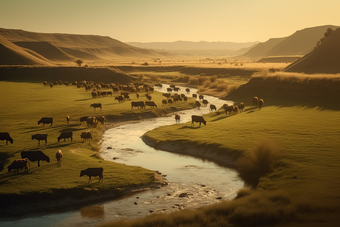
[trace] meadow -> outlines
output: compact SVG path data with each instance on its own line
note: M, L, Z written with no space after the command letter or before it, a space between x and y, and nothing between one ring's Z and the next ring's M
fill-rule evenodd
M257 75L230 96L237 101L244 101L246 105L245 111L228 117L223 110L205 115L207 125L197 126L191 126L191 122L157 128L148 132L143 136L145 141L156 147L179 153L203 156L219 162L224 162L230 164L230 160L221 160L226 157L232 157L234 167L239 169L244 179L257 177L253 188L245 188L239 191L236 199L201 208L197 210L188 210L176 212L169 215L151 215L141 220L112 222L101 226L260 226L268 225L287 226L337 226L339 219L340 203L339 199L340 177L339 155L340 139L340 123L339 104L334 101L340 76L325 75L321 76L291 75L278 75L281 73L267 76ZM251 105L252 97L258 94L267 101L261 110ZM264 166L268 160L269 169L259 175L253 173ZM255 170L248 172L241 172L245 169ZM322 93L323 97L312 99ZM290 86L285 88L287 82Z
M104 131L108 128L126 121L141 120L147 118L160 116L178 110L193 108L194 102L190 97L187 102L182 102L169 106L162 106L161 101L164 98L161 93L156 92L152 93L152 100L159 106L155 108L147 107L143 109L131 108L131 101L119 103L115 98L119 93L110 96L93 99L90 92L86 92L84 88L78 88L74 86L57 85L51 88L40 83L14 82L8 82L0 81L0 95L5 98L1 99L0 122L2 132L9 132L14 140L13 144L0 141L0 164L3 168L0 172L0 185L1 209L10 204L14 205L21 204L23 200L27 202L36 201L43 201L47 199L56 201L66 198L85 199L90 196L103 195L121 195L129 190L141 187L147 187L158 182L157 175L153 171L134 166L128 166L101 159L100 154L101 138ZM26 150L40 150L50 157L51 163L42 161L39 168L37 162L30 162L29 173L25 175L23 169L17 173L7 171L7 166L20 157L20 152ZM88 183L88 176L79 177L80 171L90 167L104 167L104 183L97 183L99 177L94 177L92 183ZM107 122L105 126L99 123L97 127L89 129L85 123L81 124L80 117L85 116L99 116L105 116ZM31 134L48 133L47 145L42 140L39 146L38 141L31 139ZM68 132L73 131L73 141L61 139L59 143L57 139L61 132ZM82 131L92 130L94 139L85 141L79 137ZM57 161L54 154L60 149L64 154L61 167L57 168ZM37 121L44 117L53 117L53 123L52 127L48 124L44 126ZM102 103L103 108L94 110L90 105L98 102ZM145 93L141 91L139 100L146 100ZM131 95L131 100L137 100L136 95ZM71 118L67 125L66 116ZM6 215L3 208L2 214Z

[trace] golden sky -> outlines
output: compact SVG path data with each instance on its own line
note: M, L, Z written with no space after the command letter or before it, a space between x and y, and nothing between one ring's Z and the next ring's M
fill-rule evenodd
M0 0L0 28L19 29L35 32L50 33L60 33L109 36L124 42L171 42L180 40L189 41L217 41L248 42L257 41L264 42L271 38L286 37L301 29L324 25L333 25L340 26L340 0Z

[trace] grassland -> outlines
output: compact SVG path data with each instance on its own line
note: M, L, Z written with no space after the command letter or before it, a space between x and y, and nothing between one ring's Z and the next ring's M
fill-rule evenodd
M340 123L339 104L336 98L339 76L321 75L317 76L281 75L276 74L269 77L258 76L229 96L234 100L246 102L246 111L229 117L220 109L220 114L212 113L204 116L207 122L206 126L193 126L189 123L180 124L158 128L144 134L144 140L154 146L176 152L204 156L219 162L234 163L235 169L238 158L243 157L244 152L258 146L259 140L267 148L274 144L279 151L272 171L260 178L254 190L246 188L238 192L238 198L232 201L225 202L195 210L187 210L165 215L153 215L141 220L108 223L102 226L262 226L266 225L289 226L337 226L339 222L340 202L339 192L340 184L340 157L338 153L340 145ZM257 95L265 100L265 105L261 110L250 105L252 97ZM226 157L231 157L234 162L230 162Z
M10 204L19 204L23 201L59 200L69 197L77 199L85 199L91 196L102 195L120 195L126 191L140 187L148 187L158 181L153 171L133 166L129 166L102 160L100 156L100 145L102 134L107 128L128 120L139 120L147 118L160 116L177 110L193 108L193 99L170 106L162 107L161 102L162 98L161 93L152 93L153 100L159 107L152 109L148 106L145 110L131 109L130 101L119 103L112 96L93 99L90 93L83 88L77 88L73 86L58 85L51 88L40 83L12 82L0 81L1 108L0 113L1 117L0 122L2 132L9 132L15 143L6 145L5 141L0 141L0 166L5 167L0 172L0 192L1 208L5 208ZM41 150L52 159L50 163L44 161L40 163L41 167L38 167L36 162L31 162L28 175L24 175L23 170L17 174L13 171L8 173L6 168L14 160L20 158L20 152L24 150ZM93 132L93 140L84 141L79 137L82 131L89 130L85 124L80 124L79 117L104 115L108 121L105 127L99 123L98 128L90 128ZM90 167L104 167L104 183L96 183L98 177L94 178L93 183L88 183L88 177L79 177L80 170ZM48 133L47 145L42 141L39 147L37 140L31 140L31 134ZM57 138L61 132L73 131L73 141L67 140L58 142ZM41 117L54 117L53 127L36 123ZM55 154L60 148L64 154L61 168L57 168ZM102 103L104 109L96 111L89 105L96 102ZM143 91L139 99L146 100ZM70 116L70 121L67 125L66 116ZM2 215L6 215L6 209L2 209ZM131 96L131 100L136 100L136 96Z

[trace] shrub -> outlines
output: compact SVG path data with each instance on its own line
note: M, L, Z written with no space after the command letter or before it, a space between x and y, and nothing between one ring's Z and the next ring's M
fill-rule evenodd
M215 75L213 76L211 76L210 79L211 82L215 82L217 80L217 76Z
M260 177L264 176L272 171L277 160L278 153L279 149L274 143L268 140L262 140L255 146L245 151L242 157L238 159L236 164L239 171L240 176L247 181L254 183L257 183Z

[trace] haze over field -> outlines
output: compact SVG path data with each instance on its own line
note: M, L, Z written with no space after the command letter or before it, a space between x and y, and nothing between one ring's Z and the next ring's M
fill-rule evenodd
M125 42L172 42L180 40L189 41L255 42L254 41L264 42L271 38L279 38L288 36L296 31L304 28L330 24L337 25L339 21L338 12L340 1L336 0L312 0L308 1L302 0L262 0L258 1L244 0L235 1L231 0L184 0L161 1L155 0L127 0L123 1L119 0L84 1L76 0L69 1L63 0L56 1L36 0L0 0L0 27L10 29L20 29L28 31L46 33L59 33L106 36Z

